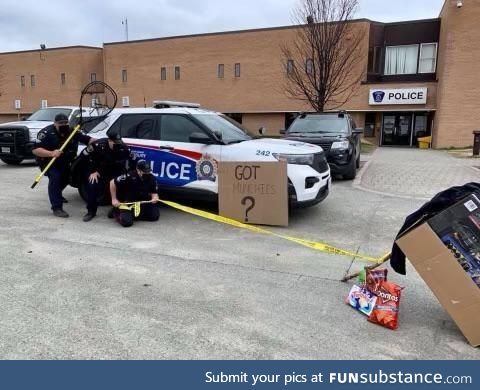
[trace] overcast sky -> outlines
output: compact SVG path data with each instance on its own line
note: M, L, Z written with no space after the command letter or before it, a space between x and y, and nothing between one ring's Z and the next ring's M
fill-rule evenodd
M86 45L101 46L103 42L121 41L125 39L125 30L121 19L128 18L129 40L178 35L276 26L292 24L292 9L297 5L299 0L102 0L69 1L51 0L46 1L30 0L1 0L0 19L0 52L35 49L43 42L49 47L76 45ZM360 0L360 9L356 16L384 22L437 17L444 0Z

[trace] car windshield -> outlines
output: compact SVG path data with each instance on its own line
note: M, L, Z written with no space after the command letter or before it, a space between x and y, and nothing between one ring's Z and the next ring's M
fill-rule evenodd
M31 116L26 119L29 121L46 121L53 122L56 115L62 113L68 116L69 117L72 111L71 109L57 108L44 108L46 109L41 109L32 114Z
M207 114L198 114L193 116L213 132L220 135L222 140L227 144L241 142L251 140L252 136L248 134L248 130L244 129L241 125L232 119L227 117L223 115Z
M288 133L347 133L347 122L346 118L342 118L337 115L307 115L307 116L296 119L288 130Z

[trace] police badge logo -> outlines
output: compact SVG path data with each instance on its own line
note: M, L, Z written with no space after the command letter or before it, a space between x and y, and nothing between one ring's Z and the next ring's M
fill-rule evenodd
M196 165L196 171L198 180L203 180L216 181L217 173L218 169L217 168L217 163L209 154L204 154L201 158Z

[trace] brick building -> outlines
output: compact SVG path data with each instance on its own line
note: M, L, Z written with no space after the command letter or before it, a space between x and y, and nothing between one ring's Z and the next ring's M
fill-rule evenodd
M202 106L229 114L253 131L265 126L269 135L276 135L291 122L297 112L311 110L303 103L289 98L283 90L287 74L282 62L281 45L291 41L301 25L274 28L204 34L124 42L106 43L102 49L81 46L0 54L0 121L7 121L40 108L44 99L49 106L77 104L81 87L93 78L104 80L116 90L120 98L119 104L132 107L151 106L153 100L163 99L199 102ZM465 0L459 8L457 0L446 0L438 19L383 23L362 19L351 22L359 35L363 35L362 49L365 54L357 66L364 76L354 95L343 108L353 114L358 125L365 128L365 136L381 145L415 146L419 136L432 135L434 147L460 147L472 144L472 131L480 128L480 111L477 97L480 93L480 77L477 64L480 60L480 29L480 0ZM15 100L21 100L21 109L15 109Z

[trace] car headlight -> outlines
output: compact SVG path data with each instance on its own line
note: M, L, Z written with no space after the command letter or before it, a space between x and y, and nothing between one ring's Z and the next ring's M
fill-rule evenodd
M349 148L349 142L347 141L336 141L335 143L334 141L331 147L332 150L348 150Z
M41 129L29 129L29 139L32 143L33 142L37 139L38 134Z
M285 161L289 164L308 165L312 165L314 161L314 155L312 154L303 154L299 155L295 154L280 154L274 153L273 155L277 160L281 161Z

